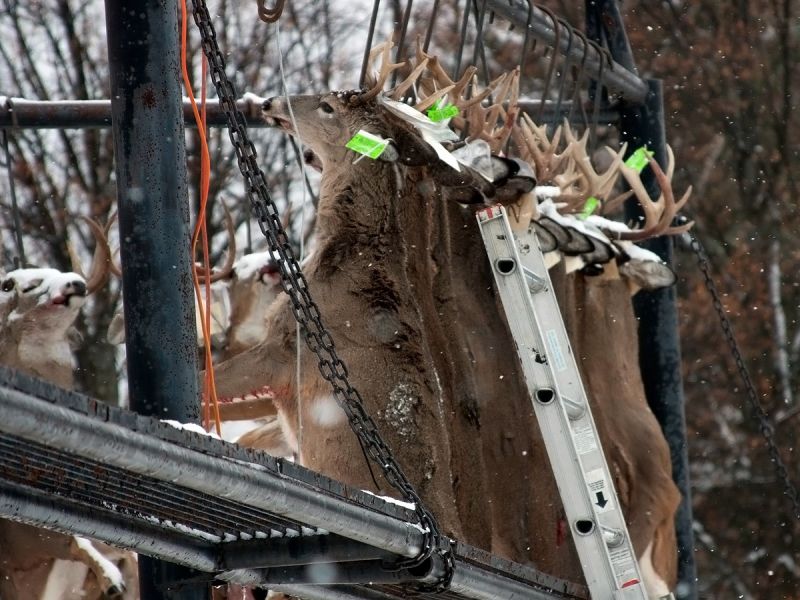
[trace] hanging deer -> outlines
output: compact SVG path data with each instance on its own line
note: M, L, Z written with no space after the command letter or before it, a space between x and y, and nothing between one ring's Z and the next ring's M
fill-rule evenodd
M488 89L497 92L494 106L488 108L463 93L474 71L454 82L446 78L436 59L419 51L410 76L388 93L382 88L395 65L389 64L389 45L372 52L386 57L381 72L368 90L269 99L262 108L268 123L302 139L322 169L316 251L304 270L312 293L365 404L412 481L449 534L566 579L580 580L581 573L510 335L497 307L490 269L469 202L493 201L531 191L507 172L488 179L465 165L455 170L389 100L402 98L418 78L425 96L416 108L424 109L443 96L459 106L473 138L482 139L498 150L514 132L514 74L496 80ZM561 284L576 351L582 365L606 453L617 484L650 596L663 596L675 580L673 517L677 502L666 444L645 399L637 364L635 323L625 282L589 289L590 282L580 272ZM299 381L295 369L295 325L287 297L279 297L266 314L268 339L217 368L219 393L233 397L267 384L288 392L274 398L285 432L303 464L352 485L375 489L357 443L310 354L304 350ZM377 160L360 158L344 146L361 129L391 141ZM600 311L597 320L585 324L579 316ZM608 351L608 344L622 352L618 357ZM390 492L379 478L380 492Z

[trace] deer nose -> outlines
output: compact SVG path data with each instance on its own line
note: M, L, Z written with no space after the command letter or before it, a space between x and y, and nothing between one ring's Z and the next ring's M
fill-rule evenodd
M276 98L272 97L264 101L262 105L262 111L267 112L265 111L269 111L272 107L273 101Z
M86 296L87 288L85 282L77 280L70 282L66 285L66 291L72 292L73 294L81 296Z

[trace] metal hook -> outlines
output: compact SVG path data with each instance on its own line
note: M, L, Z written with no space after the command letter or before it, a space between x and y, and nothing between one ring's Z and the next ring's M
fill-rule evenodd
M564 54L564 65L561 74L560 82L555 110L555 117L553 121L553 128L559 121L563 96L565 89L568 71L571 63L570 55L573 43L573 37L574 29L565 21L559 18L559 23L566 28L569 36L566 50Z
M487 0L483 0L479 11L475 0L473 0L473 10L477 13L476 16L477 23L475 44L473 60L473 64L476 66L480 57L484 80L487 86L491 80L489 73L484 44L484 26L483 26L487 4ZM490 94L488 98L489 104L493 103L493 94ZM471 83L468 92L471 96L472 88Z
M469 15L471 10L471 0L466 0L465 3L464 12L460 35L460 41L454 72L454 79L457 79L460 71L464 47L466 40L466 32L469 19Z
M413 4L413 0L408 0L404 14L399 39L396 50L394 62L399 63L402 58L405 39L412 9ZM398 73L395 69L392 75L391 83L391 87L395 86L397 81Z
M560 37L561 33L557 17L551 10L545 7L537 7L550 17L552 21L554 30L554 37L553 52L550 64L546 78L539 109L537 117L537 121L541 122L546 100L555 70L557 62L560 45Z
M425 39L423 46L423 51L427 53L428 51L433 29L436 19L438 15L439 0L434 0L430 18L428 24Z
M585 73L585 67L588 56L589 42L586 35L581 30L573 29L573 33L581 39L583 44L583 52L581 60L575 79L575 89L573 95L572 105L567 119L571 121L576 104L580 106L584 128L588 127L588 117L584 105L580 100L581 82Z
M600 57L599 65L598 78L595 84L593 101L594 102L590 138L592 146L597 143L597 127L599 116L600 102L602 101L603 89L604 85L603 82L604 68L607 60L611 69L613 69L613 60L607 50L594 41L590 40L589 42L596 51Z
M258 15L261 20L266 23L274 23L279 19L283 11L285 3L285 0L276 0L274 9L265 8L265 0L256 0L258 5Z
M377 17L380 5L380 0L374 0L373 7L364 54L362 62L362 66L359 81L359 87L363 89L364 85L369 61L369 57L373 41Z
M522 54L520 62L520 77L524 77L526 57L528 53L528 49L533 12L534 5L532 0L528 0L528 9L527 20L522 51ZM534 38L534 45L530 52L533 53L536 41Z
M487 4L487 0L482 0L479 12L478 12L475 0L473 0L473 8L477 13L476 33L475 46L473 56L473 64L477 64L479 58L479 54L482 54L484 58L484 69L486 72L485 61L485 54L483 50L483 44L484 22ZM488 76L487 78L487 84L488 82Z

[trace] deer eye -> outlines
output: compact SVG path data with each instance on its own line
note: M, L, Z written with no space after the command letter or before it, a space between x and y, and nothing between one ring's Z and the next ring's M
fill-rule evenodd
M0 284L0 288L4 292L9 292L13 290L15 286L15 281L12 279L7 279Z
M324 101L320 102L319 107L323 112L328 113L333 113L334 111L333 107L328 103Z
M43 280L39 279L38 280L34 280L29 283L29 285L25 287L21 292L26 293L30 291L35 289L41 285Z

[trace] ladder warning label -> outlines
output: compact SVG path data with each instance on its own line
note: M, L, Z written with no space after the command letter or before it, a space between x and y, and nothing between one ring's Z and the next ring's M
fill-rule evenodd
M592 426L588 420L584 420L577 424L572 428L574 445L578 454L582 455L598 450L597 439Z
M550 329L545 332L548 347L552 359L552 363L558 372L566 370L567 366L565 358L555 329Z
M609 490L609 486L603 469L595 469L586 473L586 479L592 503L597 513L604 513L614 509L614 503L613 498Z
M635 563L630 551L625 544L621 546L610 550L609 554L616 580L620 588L626 588L640 583Z

